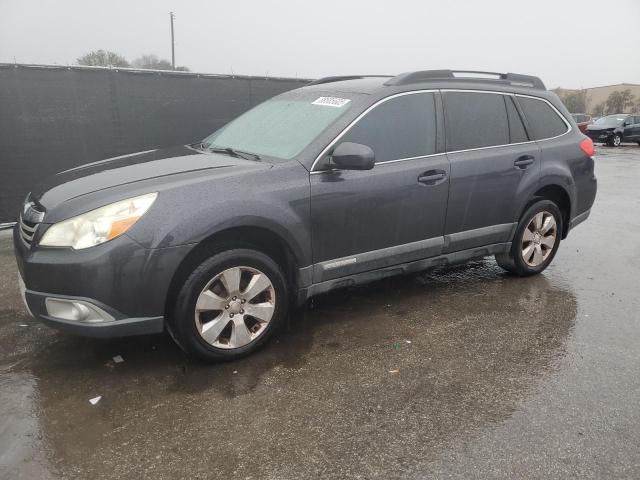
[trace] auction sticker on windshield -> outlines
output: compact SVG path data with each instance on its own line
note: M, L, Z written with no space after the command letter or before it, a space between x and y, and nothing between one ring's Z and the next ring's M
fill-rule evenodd
M320 105L340 108L341 107L347 104L351 100L335 97L320 97L311 103L315 105Z

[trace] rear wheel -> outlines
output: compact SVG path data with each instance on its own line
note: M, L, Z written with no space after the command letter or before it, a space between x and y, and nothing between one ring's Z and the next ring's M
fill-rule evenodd
M271 258L260 252L247 249L236 249L219 253L206 260L194 270L184 283L178 295L170 324L171 331L179 345L188 353L207 361L236 359L251 353L263 345L282 322L288 310L288 296L285 277L281 269Z
M515 233L511 248L509 252L496 255L496 261L503 269L520 276L527 276L536 274L541 272L550 264L558 249L562 235L562 215L556 204L548 200L541 200L532 205L522 216Z

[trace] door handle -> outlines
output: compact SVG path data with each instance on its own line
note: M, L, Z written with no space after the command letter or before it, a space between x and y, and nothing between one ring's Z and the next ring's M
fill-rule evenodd
M525 169L530 165L534 163L535 159L536 158L530 155L524 155L515 160L514 165L514 166L519 168L521 169Z
M445 171L437 170L431 170L426 172L425 172L418 177L418 182L427 185L434 185L441 181L445 179L447 175Z

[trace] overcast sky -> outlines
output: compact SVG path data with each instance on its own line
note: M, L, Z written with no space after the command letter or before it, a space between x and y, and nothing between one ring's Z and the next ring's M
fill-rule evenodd
M176 64L188 66L192 71L211 73L308 77L347 74L394 74L409 70L449 68L537 74L551 87L575 88L620 83L640 83L640 60L638 36L640 32L640 0L540 0L521 2L517 0L432 1L426 0L317 0L231 0L200 1L192 0L0 0L0 62L71 64L83 53L100 48L115 51L130 60L150 52L170 60L169 10L176 13Z

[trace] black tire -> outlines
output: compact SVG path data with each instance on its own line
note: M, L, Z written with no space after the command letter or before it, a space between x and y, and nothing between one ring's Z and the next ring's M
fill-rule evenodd
M264 345L283 322L287 315L289 303L289 295L285 276L281 268L268 256L260 252L249 249L233 249L216 254L201 263L186 279L176 298L175 306L169 320L169 329L177 344L187 353L203 361L219 361L234 360L250 354ZM219 274L227 269L240 266L255 269L266 275L272 284L275 295L275 309L271 318L260 335L249 343L237 348L219 348L207 342L198 331L196 324L195 313L196 303L201 293L208 283Z
M607 141L607 145L611 147L615 147L620 146L621 141L622 139L620 135L619 134L615 134L611 139Z
M562 215L559 209L555 203L549 200L539 200L530 206L521 217L515 233L510 251L506 253L496 254L495 258L497 262L501 267L509 272L519 276L528 276L540 273L550 264L558 250L564 229ZM553 215L556 224L555 241L553 247L544 261L540 264L536 266L532 266L526 263L522 255L523 235L534 216L542 212L546 212Z

